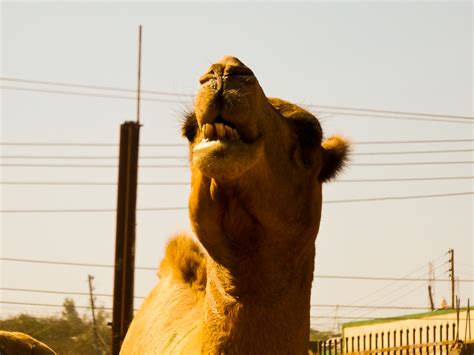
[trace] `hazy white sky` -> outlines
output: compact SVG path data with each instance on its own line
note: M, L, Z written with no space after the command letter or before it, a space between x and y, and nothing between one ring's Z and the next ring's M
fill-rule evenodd
M2 77L126 88L136 88L137 26L143 24L143 89L190 94L197 92L198 78L208 66L226 54L236 55L252 69L268 96L276 96L306 105L329 105L466 116L473 116L472 99L473 57L472 2L421 2L205 3L116 3L2 2ZM445 278L447 256L441 257L450 248L455 249L460 279L473 279L473 195L415 200L325 204L317 248L316 275L355 275L400 277L419 269L412 277L427 277L427 263L436 258L436 276ZM127 93L37 85L0 80L2 100L1 142L61 142L118 143L119 124L136 116L134 100L16 90L11 87L127 96ZM114 264L115 213L111 212L56 213L2 213L0 257L110 264ZM461 123L404 120L354 116L332 116L322 122L326 135L340 132L355 142L368 141L474 139L472 120ZM2 185L1 211L29 209L114 209L116 202L115 186ZM182 113L193 106L191 96L152 96L175 102L143 101L141 142L146 144L183 143L181 147L142 147L142 165L185 164L186 148L178 133ZM112 293L112 269L59 266L1 261L0 287L87 292L87 274L94 274L97 293ZM363 183L332 183L325 187L325 200L473 192L472 179L459 180ZM186 211L145 211L138 214L136 265L157 267L167 240L174 232L190 230ZM111 168L2 167L2 181L116 182L117 171ZM438 165L350 166L339 179L473 176L472 164ZM350 304L391 282L316 279L311 300L316 304ZM427 306L426 282L399 282L358 303L380 305ZM1 155L28 155L116 157L117 147L16 147L2 145ZM188 190L187 186L139 186L138 207L186 207ZM352 163L473 161L473 151L451 153L367 156L354 155ZM416 144L354 145L354 153L423 150L473 150L472 142ZM140 182L189 181L189 170L181 168L142 168ZM0 291L0 301L61 304L63 295ZM1 159L5 163L115 165L117 158L80 160ZM144 296L157 280L153 272L137 270L136 295ZM1 316L22 311L51 312L54 308L0 304ZM339 308L337 316L381 316L401 311L372 312ZM464 302L474 295L472 283L461 282L459 291ZM446 282L436 283L436 302L450 294ZM313 316L334 317L335 309L313 308ZM175 160L150 160L145 156L181 156ZM314 325L331 326L335 320L321 317ZM98 297L99 304L110 306L112 298ZM88 297L76 296L77 305L87 305Z

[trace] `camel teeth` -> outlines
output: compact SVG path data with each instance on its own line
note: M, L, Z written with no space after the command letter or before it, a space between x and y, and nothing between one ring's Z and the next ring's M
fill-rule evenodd
M221 123L216 123L215 126L217 133L218 138L220 139L224 139L225 137L225 133L226 131L224 125Z
M240 138L237 130L233 128L222 123L208 124L207 123L202 126L201 130L204 138L211 141L216 139L223 140L227 139L228 140L239 140Z
M233 129L231 127L227 126L225 126L225 135L227 139L233 139Z
M215 139L216 133L214 125L210 124L206 124L203 126L204 136L204 137L210 140L211 140Z

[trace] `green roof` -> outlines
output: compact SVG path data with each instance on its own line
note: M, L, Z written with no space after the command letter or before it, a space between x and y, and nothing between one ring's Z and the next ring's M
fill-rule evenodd
M342 326L343 329L353 327L369 325L382 323L400 321L400 320L417 319L446 314L456 313L456 309L443 309L439 310L421 313L407 315L394 317L382 318L371 319L367 320L359 321L344 323ZM467 306L463 308L459 308L461 312L467 310ZM470 307L470 310L474 310L474 307Z

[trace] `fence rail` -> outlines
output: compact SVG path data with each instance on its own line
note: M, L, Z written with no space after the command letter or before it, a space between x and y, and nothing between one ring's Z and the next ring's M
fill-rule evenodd
M380 354L387 355L430 354L437 355L452 354L452 349L457 345L468 346L471 352L474 345L474 340L469 336L464 343L459 342L459 331L456 327L456 323L447 323L443 325L419 327L410 329L388 331L377 333L371 333L355 336L340 338L335 338L324 341L319 341L311 342L310 350L317 355L365 355Z

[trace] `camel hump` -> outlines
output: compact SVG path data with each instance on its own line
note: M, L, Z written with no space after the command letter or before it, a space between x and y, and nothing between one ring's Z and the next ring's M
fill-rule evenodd
M14 332L4 331L0 330L0 355L18 354L29 355L27 354L36 355L55 355L56 353L50 348L45 344L26 334L19 332Z
M170 277L177 281L185 283L197 290L204 290L206 285L206 257L201 246L194 240L186 234L181 234L174 237L168 241L165 252L165 256L160 265L158 275L162 279L166 277Z

